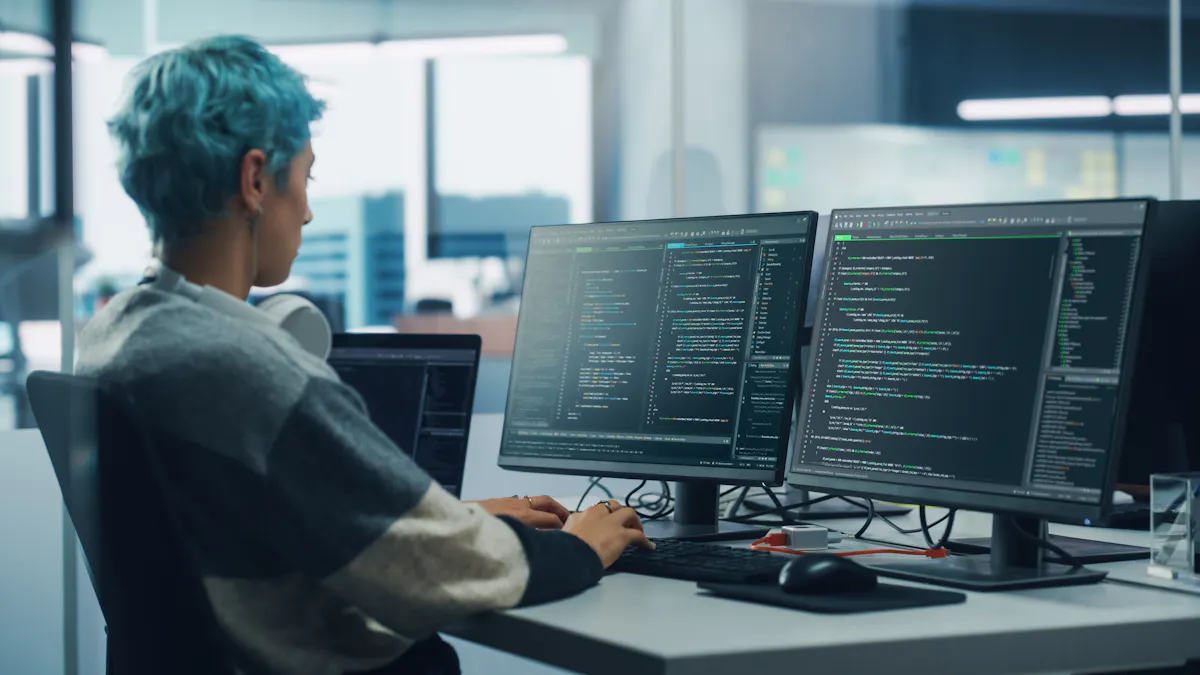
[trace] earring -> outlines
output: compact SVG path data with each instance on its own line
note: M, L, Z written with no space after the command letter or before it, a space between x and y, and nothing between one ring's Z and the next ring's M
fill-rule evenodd
M262 209L261 205L257 205L249 217L249 225L252 232L256 227L262 215Z

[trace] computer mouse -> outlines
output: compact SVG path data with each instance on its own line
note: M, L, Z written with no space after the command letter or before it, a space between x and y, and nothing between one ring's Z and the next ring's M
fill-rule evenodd
M779 585L784 592L796 594L831 594L873 590L877 584L877 573L846 557L829 554L806 554L786 564L779 573Z

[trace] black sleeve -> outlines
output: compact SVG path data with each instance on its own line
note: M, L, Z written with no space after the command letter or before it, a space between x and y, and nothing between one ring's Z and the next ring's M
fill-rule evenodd
M598 583L604 571L599 557L588 544L574 535L559 531L542 531L531 528L508 516L499 517L512 528L523 546L530 570L530 576L524 593L519 602L518 607L535 605L570 597Z

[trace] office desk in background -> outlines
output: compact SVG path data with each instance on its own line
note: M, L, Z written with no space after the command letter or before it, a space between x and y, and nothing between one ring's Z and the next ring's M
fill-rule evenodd
M583 673L699 675L764 672L929 674L929 672L995 674L1131 670L1176 665L1200 656L1200 596L1114 582L1099 585L991 594L971 593L963 605L850 615L820 615L715 598L700 593L692 583L622 574L606 577L599 586L573 598L548 605L480 616L449 628L448 634L510 653ZM473 424L464 492L470 498L484 497L488 485L521 486L521 491L562 495L579 494L582 478L504 472L495 466L502 419L497 415L478 415ZM1055 532L1145 546L1147 535L1055 526ZM962 512L954 530L962 536L983 536L990 532L989 516ZM867 534L883 540L920 545L920 537L905 539L879 522ZM1113 574L1141 578L1145 562L1104 565ZM915 527L915 515L896 521L904 527ZM848 521L829 521L830 527L849 528Z
M496 356L510 359L514 350L517 318L516 313L481 316L467 319L458 318L450 314L406 315L396 317L393 323L399 333L436 334L452 333L459 334L479 334L482 340L482 353L486 356Z

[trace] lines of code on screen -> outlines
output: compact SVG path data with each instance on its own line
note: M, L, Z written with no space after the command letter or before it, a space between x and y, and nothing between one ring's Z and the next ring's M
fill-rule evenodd
M330 363L344 383L356 390L364 401L370 418L395 444L452 494L459 495L466 461L467 435L473 403L472 396L475 377L475 356L472 352L451 350L424 352L399 350L346 348L335 350L330 357Z
M1145 202L1096 202L1077 204L920 208L898 213L835 212L814 333L812 369L803 400L793 471L1056 499L1095 501L1101 492L1111 450L1145 214Z
M792 357L803 308L799 306L805 275L808 222L788 217L746 219L759 227L749 231L726 220L700 230L670 231L672 221L647 226L642 234L615 238L602 229L590 228L594 238L567 229L568 237L531 243L502 454L704 466L774 467L786 432Z
M809 394L813 408L806 426L806 442L801 449L801 461L947 478L1020 482L1024 456L1004 451L1011 447L1026 447L1028 428L1011 420L1028 417L1038 382L1038 371L1058 237L1002 240L835 241L827 281L830 296L817 344L816 381ZM1012 273L1027 267L1040 269L1040 273Z

